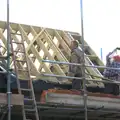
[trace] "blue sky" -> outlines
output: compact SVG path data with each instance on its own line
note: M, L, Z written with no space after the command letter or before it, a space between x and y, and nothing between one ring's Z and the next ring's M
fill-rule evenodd
M15 22L40 26L60 29L78 32L81 33L80 16L80 0L10 0L10 21ZM119 15L120 7L120 0L83 0L84 14L84 27L85 39L96 52L100 57L100 49L102 46L103 50L103 57L105 58L106 54L110 51L112 51L115 47L119 47L120 35L120 13ZM6 1L8 0L0 0L0 20L6 20Z

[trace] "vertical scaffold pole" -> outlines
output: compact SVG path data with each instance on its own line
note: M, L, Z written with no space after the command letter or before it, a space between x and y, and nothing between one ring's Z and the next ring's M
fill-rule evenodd
M9 16L9 0L7 0L7 96L8 110L8 120L11 120L11 92L10 79L11 79L10 74L10 29Z
M85 116L85 120L89 119L87 117L87 97L86 88L86 84L85 71L85 62L84 49L84 28L83 23L84 25L83 20L83 0L80 0L80 6L81 20L81 34L82 44L83 58L83 66L82 71L83 69L83 79L84 77L83 83L84 97L83 95L84 101L84 108Z

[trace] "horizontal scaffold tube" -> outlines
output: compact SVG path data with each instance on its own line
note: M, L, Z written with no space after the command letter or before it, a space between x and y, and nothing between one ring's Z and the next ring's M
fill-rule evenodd
M7 74L7 71L0 71L0 73L5 74Z
M60 64L69 65L82 66L83 68L83 66L87 67L98 68L109 69L116 70L120 70L120 68L107 67L103 66L99 66L93 65L95 66L91 65L85 65L77 63L73 63L65 62L56 61L48 60L42 60L42 62L47 62L53 64Z
M93 79L85 78L83 79L83 77L77 77L65 76L52 74L46 74L44 73L40 75L44 76L53 77L62 78L73 79L77 79L82 80L86 79L88 81L92 81L105 83L109 83L120 84L120 82L111 80L105 80Z

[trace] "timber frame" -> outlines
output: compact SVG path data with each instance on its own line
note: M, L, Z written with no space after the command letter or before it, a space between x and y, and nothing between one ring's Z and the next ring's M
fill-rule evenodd
M31 72L31 77L33 77L33 79L38 79L47 80L51 82L62 83L66 84L70 84L71 82L65 79L66 80L62 80L58 78L54 77L45 77L40 74L42 73L55 74L65 76L68 71L68 66L66 65L62 65L46 63L42 62L43 59L56 60L56 61L69 62L69 57L71 52L70 47L70 41L74 39L79 40L81 47L81 36L77 33L66 31L59 30L47 28L40 27L15 23L10 23L10 32L15 34L11 34L11 39L12 39L17 42L18 41L19 42L22 40L20 39L24 39L25 46ZM85 42L85 47L86 61L85 59L86 64L91 65L97 65L101 66L105 65L103 63L95 53L89 45ZM1 45L5 47L6 48L6 22L2 21L0 21L0 39ZM93 76L87 75L86 77L93 78L91 79L96 79L96 77L92 77L95 76L102 76L101 72L103 72L103 69L91 68L90 67L86 69L86 72L92 75L93 75ZM90 80L89 85L102 86L104 84L91 81ZM26 77L23 71L19 73L19 78L25 80ZM20 45L16 46L13 48L16 50L22 49ZM6 55L6 49L2 49L1 47L3 56ZM24 59L23 55L19 55L15 54L18 56L18 59ZM25 70L25 63L22 64L18 64L18 67L24 67ZM11 59L11 68L15 69L14 68L12 62L12 57ZM19 34L22 34L22 38L21 38L20 38ZM101 79L100 77L99 80Z

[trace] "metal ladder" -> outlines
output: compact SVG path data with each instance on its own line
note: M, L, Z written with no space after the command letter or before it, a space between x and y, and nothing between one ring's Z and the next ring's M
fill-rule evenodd
M11 46L11 51L13 55L13 61L14 67L16 74L17 79L18 93L24 95L24 106L22 106L22 108L23 120L30 120L35 119L33 120L39 120L39 116L38 112L37 105L35 98L34 90L31 77L30 76L30 69L27 58L27 54L26 54L24 42L22 34L11 33L12 36L12 34L19 35L20 35L21 39L21 42L17 42L12 40L11 38L10 42ZM26 79L27 84L27 88L24 88L21 84L19 79L18 78L18 72L21 71L27 74L26 77L27 75L27 81ZM20 69L17 67L17 63L26 63L26 69ZM16 53L19 53L24 55L24 59L20 60L17 60ZM16 51L15 52L13 44L19 45L19 46L21 45L20 49ZM29 114L30 113L31 113L35 115L35 117L33 118L30 117L32 116L28 116Z

